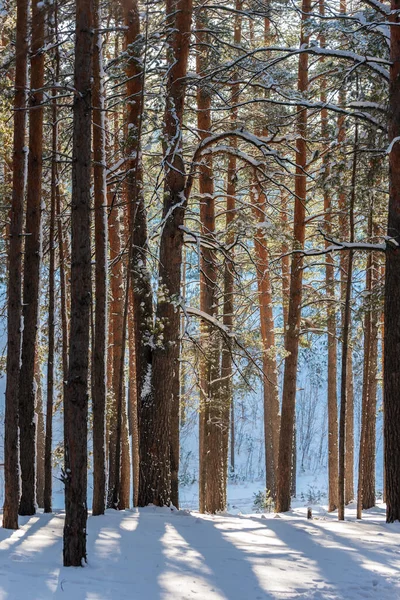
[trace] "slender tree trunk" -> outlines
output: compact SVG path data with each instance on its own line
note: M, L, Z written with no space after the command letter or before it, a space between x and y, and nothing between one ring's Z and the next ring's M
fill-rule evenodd
M43 401L41 375L41 367L39 358L37 355L35 363L35 376L36 398L35 414L37 435L36 436L36 497L38 508L44 508L44 495L45 473L45 433L43 407Z
M28 42L28 1L20 0L17 5L15 86L14 105L14 131L12 171L13 175L9 233L10 233L8 260L7 336L7 372L5 402L4 470L5 480L5 498L3 510L3 527L9 529L18 529L18 511L20 487L18 417L18 393L21 350L22 278L22 235L24 198L26 182L26 169L27 159L25 147L26 127L26 105Z
M223 488L225 495L227 487L229 439L230 433L230 466L233 473L235 469L235 418L233 390L232 340L227 338L223 340L221 362L221 390L222 416L222 447L223 475L224 479ZM234 323L234 252L232 248L225 260L223 287L223 323L228 331L232 331ZM237 163L235 156L229 155L228 164L226 198L226 245L232 245L234 240L234 231L233 226L236 210L236 187L237 175L236 171ZM233 38L235 46L240 47L242 38L242 16L243 0L235 0L235 12ZM238 110L237 105L240 100L240 84L234 80L231 93L231 121L233 129L237 126ZM232 147L236 147L237 142L235 137L232 141ZM232 79L238 78L235 71Z
M264 403L264 429L266 472L266 488L274 499L276 495L276 479L278 460L280 422L278 377L275 348L275 335L269 259L269 252L265 235L261 226L256 228L254 239L254 247L256 259L257 278L260 314L261 336L263 345ZM252 204L257 223L266 223L266 199L260 186L254 186L252 190Z
M280 433L276 512L284 512L290 509L293 443L297 376L297 370L302 294L302 273L303 259L301 254L292 254L291 274L287 329L285 338L286 342L286 350L289 354L285 361ZM305 208L307 188L306 170L307 164L307 148L306 144L307 126L307 111L302 107L298 107L297 125L298 137L296 141L296 161L294 227L294 249L303 248L305 237ZM306 93L308 88L308 53L302 53L299 58L298 81L298 89L301 94ZM309 0L303 0L302 7L302 24L300 45L308 44L309 36L306 29L306 23L311 9Z
M365 432L363 466L362 497L362 508L366 510L375 506L375 479L376 457L376 414L377 392L377 370L379 313L376 307L372 305L371 309L370 328L370 342L368 384L368 402L367 427ZM378 266L376 253L371 253L371 289L373 293L378 280Z
M95 233L95 315L93 349L93 400L93 502L92 509L93 515L104 514L106 494L106 468L105 435L107 384L107 309L108 287L108 263L107 258L108 238L106 173L106 155L105 146L106 142L103 70L103 40L100 32L101 20L101 8L98 0L94 0L94 13L93 13L95 33L93 48L93 135Z
M167 1L167 14L174 8L175 24L170 37L170 68L168 72L165 119L165 189L161 228L159 267L159 292L156 315L156 324L163 329L158 333L156 346L153 350L153 358L152 367L147 374L151 386L150 397L145 398L141 397L140 420L141 462L139 498L139 504L168 505L171 500L171 409L174 394L179 387L175 384L179 377L179 348L180 318L179 308L180 298L184 214L186 205L184 164L182 152L182 126L185 91L185 76L187 71L192 11L192 0L176 0L173 7ZM177 431L172 435L176 446ZM176 458L177 449L172 448Z
M339 463L338 486L338 520L344 520L345 512L345 496L346 460L347 411L348 389L349 389L348 378L350 376L348 355L349 349L349 335L351 319L351 303L353 260L353 251L350 249L347 267L346 293L343 318L342 339L341 374L340 399L339 434ZM354 146L354 152L352 172L350 201L349 214L350 236L350 242L354 242L354 208L356 192L357 158L358 130L358 124L356 123Z
M114 505L115 497L120 495L116 487L118 478L118 486L120 478L120 461L116 462L117 452L120 458L120 448L117 449L117 432L120 415L119 410L120 373L123 348L123 329L124 301L123 268L121 253L121 233L120 212L118 206L113 206L110 211L109 222L110 260L111 265L110 284L111 295L110 308L110 327L112 331L112 375L110 383L111 398L109 424L109 473L107 503L107 508L118 508L118 502Z
M44 54L42 50L44 42L45 5L37 0L33 1L32 8L31 74L31 91L30 98L28 175L26 217L26 230L24 264L23 305L23 322L24 322L19 392L20 461L21 465L21 479L22 485L19 511L20 515L34 515L36 508L36 465L35 442L36 430L34 416L36 402L34 381L35 365L35 357L39 316L40 271L42 256L42 165L43 143L43 94L42 90L44 81Z
M221 409L217 381L219 377L219 335L208 321L202 321L200 330L202 349L200 368L199 458L199 500L200 512L209 512L214 513L224 508L224 496L222 488L223 478L221 458L221 430L222 426L220 413ZM213 174L211 157L205 157L199 169L200 217L202 237L212 244L215 240L215 207ZM217 314L217 267L215 249L209 245L205 244L200 248L201 256L200 287L200 310L214 318ZM211 133L211 94L207 84L199 85L197 93L197 122L200 139L204 140ZM204 50L209 42L208 35L202 32L206 29L206 22L200 12L196 24L198 32L197 39L199 47L196 57L197 72L200 78L209 64Z
M53 155L52 160L51 183L51 196L49 234L49 296L48 319L48 348L47 371L47 390L46 413L45 468L44 501L44 512L48 513L52 512L52 440L54 385L55 336L55 230L56 208L57 180L58 176L57 169L58 136L57 115L57 109L56 100L53 100L52 107L52 147Z
M128 318L128 347L129 355L128 388L129 426L131 438L132 470L132 496L133 506L138 506L139 474L139 442L138 419L137 384L136 369L135 327L134 321L133 295L131 287L130 292L130 300Z
M327 394L328 414L328 461L329 487L328 510L333 511L337 508L338 502L337 498L338 490L338 421L337 398L337 340L335 302L335 265L332 254L326 254L325 278L327 302L328 366L327 378L328 382ZM324 176L325 180L324 189L325 232L328 236L332 235L332 204L329 186L330 168L329 157L325 156L323 160ZM325 146L329 148L328 112L325 107L321 112L321 132ZM327 99L325 76L321 82L321 102L326 105ZM324 0L320 0L320 15L325 16ZM321 35L320 40L322 48L326 46L325 36ZM329 241L325 240L325 247L329 246Z
M65 470L64 474L66 515L65 519L63 557L64 566L81 566L86 559L87 513L87 453L88 387L88 367L90 328L91 286L90 207L91 165L91 139L92 99L91 95L93 6L91 0L76 0L76 23L74 85L77 92L74 99L73 118L72 206L71 221L71 322L70 326L68 380L65 390L64 423L66 444L65 451Z
M52 155L51 178L50 218L49 229L49 296L48 319L48 345L47 378L46 423L45 453L44 462L44 513L52 513L52 458L53 424L54 380L55 342L55 280L56 258L56 243L55 239L56 227L57 198L59 194L58 171L58 109L56 97L58 91L53 87L52 113ZM56 45L55 50L54 71L55 82L59 81L60 63L58 44L58 5L55 1L54 8L54 41ZM62 379L65 380L65 372Z

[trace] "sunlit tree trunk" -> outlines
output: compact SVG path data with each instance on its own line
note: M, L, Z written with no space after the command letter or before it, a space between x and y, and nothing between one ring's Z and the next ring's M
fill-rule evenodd
M256 231L254 238L255 261L257 272L257 279L259 302L261 334L263 348L264 428L266 471L266 488L274 499L276 495L276 479L278 460L280 422L278 376L276 360L274 320L269 258L269 252L266 237L262 226L267 220L266 210L267 206L265 197L261 187L254 185L251 191L253 210L256 220Z
M297 372L302 295L302 275L303 259L301 254L293 254L291 265L290 290L287 327L285 339L285 347L288 354L285 363L281 416L276 507L277 512L284 512L290 509L292 470L293 440L295 415ZM305 238L305 210L307 187L307 148L306 144L307 128L307 110L302 107L297 107L297 117L296 162L294 225L293 235L294 241L294 249L303 249ZM298 79L298 89L301 94L306 94L308 87L308 54L304 53L299 56ZM309 0L303 0L302 7L302 23L300 45L308 44L309 36L306 27L308 16L311 9Z
M167 13L174 12L174 28L170 35L170 56L167 82L164 136L165 140L165 187L161 229L159 263L159 289L155 323L163 329L157 335L157 344L153 351L153 361L149 377L151 388L150 398L141 403L140 417L141 463L139 493L139 504L168 505L171 500L171 449L176 472L179 459L179 429L171 433L171 405L179 410L179 402L173 402L174 393L179 393L179 356L181 272L183 240L182 228L186 204L185 191L185 170L182 152L182 123L186 83L185 76L187 71L192 13L192 0L176 0L176 2L167 1ZM174 498L175 505L179 499Z
M349 349L351 317L352 278L353 270L353 251L349 250L348 257L346 279L346 293L343 311L342 344L341 371L340 396L339 435L339 451L338 460L339 464L338 483L338 519L344 521L346 492L345 484L346 474L346 445L347 425L348 421L347 412L348 392L349 388L348 379L351 375L349 372ZM349 222L350 242L354 242L354 209L356 194L357 158L358 132L358 125L356 122L352 171L349 213Z

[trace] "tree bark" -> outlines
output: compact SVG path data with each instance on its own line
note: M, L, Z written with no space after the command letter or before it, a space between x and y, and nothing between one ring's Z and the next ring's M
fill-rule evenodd
M302 294L302 273L303 259L301 254L293 254L291 264L291 274L287 329L285 339L286 350L289 354L285 361L281 417L281 423L279 447L276 512L284 512L290 509L292 470L293 438L294 429L298 355ZM307 126L307 110L298 106L297 123L298 136L296 142L296 161L294 227L293 235L295 249L303 248L305 239L305 208L307 188L307 148L306 144ZM298 90L302 94L308 91L308 53L302 53L299 58L298 79ZM308 44L309 38L306 28L306 23L311 9L310 0L302 0L302 23L300 45Z
M270 493L272 498L276 498L276 480L278 461L279 439L280 422L278 377L275 346L275 336L271 282L270 276L269 253L267 241L262 228L256 226L256 232L254 236L254 250L255 250L260 317L261 335L263 347L264 429L266 476L266 488ZM256 218L256 223L265 223L267 206L265 196L260 186L254 186L251 193L252 199L253 211Z
M90 212L91 156L91 127L92 111L91 82L93 42L93 7L92 0L76 0L76 21L74 85L77 92L74 99L73 114L73 141L71 227L71 321L70 326L68 380L65 391L64 424L66 441L65 454L65 502L66 512L64 529L63 566L81 566L86 559L87 513L87 430L88 408L88 366L90 327L91 283Z
M337 508L338 502L337 496L338 492L338 427L337 394L337 341L335 304L336 300L335 287L335 265L332 254L326 254L325 278L327 302L327 319L328 369L327 378L328 384L327 393L328 415L328 472L329 476L328 511L333 511ZM330 167L329 158L326 154L323 159L324 177L324 197L325 231L327 236L332 235L332 202L329 187ZM325 107L321 112L321 132L326 149L329 146L328 112ZM321 82L321 102L325 105L327 101L326 84L326 78L324 76ZM320 15L325 16L324 0L320 0ZM325 47L326 43L325 36L321 34L320 39L321 46ZM325 240L325 248L330 244Z
M110 383L109 436L108 448L109 452L109 469L107 503L108 508L118 508L119 489L116 489L120 481L120 460L117 461L117 453L120 458L120 450L117 446L118 423L121 416L119 409L119 396L121 363L123 350L124 291L123 280L123 266L121 254L121 228L119 207L114 205L111 209L109 219L110 263L111 264L110 281L111 298L110 303L110 327L112 331L112 371ZM109 197L112 203L113 196L110 190Z
M44 54L42 50L44 45L45 6L37 0L32 3L31 83L29 122L29 145L26 220L26 230L24 264L23 303L23 322L24 322L19 392L20 461L21 465L21 493L19 515L34 515L36 510L36 463L35 442L36 430L34 416L36 402L34 381L36 344L39 321L39 305L40 273L42 254L42 172L43 138L43 109L41 105L43 100L44 66Z
M145 398L141 397L140 426L141 466L139 492L139 505L145 505L151 502L160 506L170 504L171 497L171 407L176 389L176 378L179 384L179 351L180 315L179 311L183 238L182 228L186 203L184 192L185 184L185 172L182 151L182 132L183 110L186 84L185 77L187 71L192 11L192 0L177 0L173 4L167 1L167 14L171 14L174 8L175 22L170 38L170 68L168 72L165 118L165 189L161 228L159 267L159 291L156 314L156 322L158 328L156 346L153 350L152 366L146 375L151 384L150 397ZM174 433L175 445L179 431ZM176 458L177 450L174 446L173 451Z
M20 0L17 5L15 86L14 103L14 136L13 141L11 217L9 230L10 236L8 258L7 336L7 372L5 402L4 470L5 482L5 498L3 510L3 527L7 529L18 529L18 511L20 487L18 413L18 395L21 347L22 281L22 235L24 198L26 182L26 169L27 159L25 147L26 127L26 106L28 43L28 0Z
M351 303L352 283L353 261L353 251L350 249L347 266L346 294L343 312L342 345L341 370L340 403L339 430L339 463L338 486L338 520L344 520L345 512L345 505L346 451L347 419L347 407L349 383L348 384L349 370L349 360L348 356L349 350L349 335L351 319ZM356 123L352 172L350 201L349 214L350 236L350 242L354 242L354 208L356 193L357 157L358 131L358 124Z
M92 511L93 515L104 514L106 495L106 468L105 435L107 383L107 310L108 288L108 262L107 257L108 243L107 202L106 173L106 155L105 146L106 142L103 70L103 42L100 30L101 22L101 9L99 1L95 0L93 17L95 34L93 48L93 153L95 237L95 313L93 349L93 381L92 386L93 396L92 400L93 414L93 498Z
M221 407L218 396L219 362L219 338L218 333L209 322L202 321L200 327L201 344L200 369L199 451L199 501L200 513L209 512L214 513L224 508L224 500L222 488L221 435ZM200 219L202 237L210 243L215 242L215 207L213 174L211 157L204 157L199 169ZM217 264L214 248L205 244L200 247L201 256L200 281L200 310L213 317L217 316ZM197 91L197 126L200 139L204 140L211 133L211 92L207 84L200 84ZM206 50L209 39L205 32L206 22L200 12L196 21L198 50L196 57L197 74L202 77L208 65Z
M389 248L386 254L385 305L384 372L384 427L386 494L386 516L387 522L400 521L400 404L398 400L398 391L400 387L400 355L398 350L400 342L400 322L399 318L400 304L400 252L397 245ZM390 41L391 64L390 70L389 113L389 141L392 142L400 136L400 41L399 16L400 4L399 0L392 0L390 21L392 22ZM393 143L389 157L389 196L388 235L394 238L396 242L400 244L400 143Z
M38 508L44 508L44 495L45 473L45 433L43 407L43 401L41 375L41 367L39 358L37 355L35 362L35 379L36 397L35 416L37 425L36 426L37 435L36 436L36 497Z

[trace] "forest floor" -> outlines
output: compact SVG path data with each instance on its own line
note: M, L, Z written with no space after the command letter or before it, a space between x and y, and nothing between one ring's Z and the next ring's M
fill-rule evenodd
M321 507L315 507L313 520L306 520L306 507L296 508L286 515L262 514L203 516L194 511L151 508L120 512L108 511L105 516L88 518L88 564L83 568L62 568L62 537L64 517L62 510L52 514L21 518L21 528L15 532L0 529L0 600L187 600L281 600L296 599L357 600L373 598L377 600L400 599L400 524L387 525L384 520L384 507L380 505L368 512L361 522L356 521L354 507L347 510L346 521L340 523Z

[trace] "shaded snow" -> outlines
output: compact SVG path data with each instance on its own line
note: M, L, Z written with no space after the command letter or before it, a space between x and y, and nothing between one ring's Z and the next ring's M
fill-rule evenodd
M62 567L62 545L63 513L22 518L22 527L17 533L0 529L0 600L43 600L52 599L75 600L192 600L286 600L290 599L363 600L370 598L383 600L400 598L400 524L386 525L384 521L384 507L369 511L362 522L355 522L355 508L348 509L349 520L339 523L334 515L328 515L320 508L311 522L305 518L306 508L300 508L287 515L246 515L202 516L195 512L150 508L131 511L108 511L104 517L90 517L88 523L88 565L83 569Z

